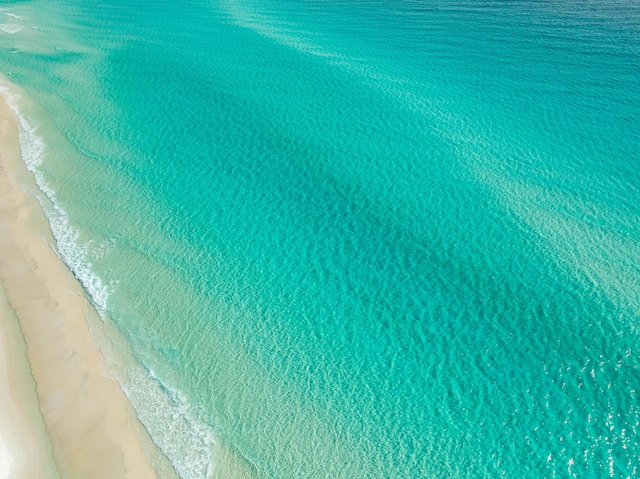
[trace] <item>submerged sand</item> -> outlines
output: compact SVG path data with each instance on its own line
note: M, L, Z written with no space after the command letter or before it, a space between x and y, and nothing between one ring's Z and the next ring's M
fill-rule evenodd
M18 186L32 180L21 159L17 125L12 112L0 98L0 287L0 460L7 471L0 470L0 474L23 478L130 478L141 479L158 477L149 459L151 453L155 459L161 456L137 419L130 404L117 382L104 376L101 367L105 357L93 346L87 315L93 312L81 286L51 247L53 240L44 214L36 199Z

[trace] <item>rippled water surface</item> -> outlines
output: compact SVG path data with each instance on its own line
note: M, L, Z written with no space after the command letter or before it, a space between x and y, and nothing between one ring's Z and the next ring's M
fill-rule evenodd
M114 370L147 428L183 478L559 478L637 477L640 473L640 370L640 5L626 0L494 1L143 0L0 1L0 67L3 91L21 114L24 157L35 175L62 257L84 284L110 331Z

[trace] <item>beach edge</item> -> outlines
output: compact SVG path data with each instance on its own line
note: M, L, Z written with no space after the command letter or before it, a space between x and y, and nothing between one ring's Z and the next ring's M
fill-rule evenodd
M20 347L13 344L6 349L7 381L10 395L17 406L34 402L33 391L18 382L34 383L41 417L34 417L34 412L23 407L23 429L32 431L22 445L7 449L15 457L35 454L41 457L28 459L38 463L41 470L47 470L48 477L127 478L160 478L150 458L162 457L167 462L135 415L133 408L117 382L103 374L104 355L94 346L87 315L97 315L78 281L52 248L53 238L44 212L36 199L23 190L23 182L34 182L21 156L17 119L4 98L0 96L0 281L7 305L0 322L6 341L17 342L9 327L10 316L17 318L17 330L24 340L29 372L13 358ZM167 464L162 464L163 476L167 476ZM47 451L49 447L53 454L53 466ZM178 477L170 467L169 477Z

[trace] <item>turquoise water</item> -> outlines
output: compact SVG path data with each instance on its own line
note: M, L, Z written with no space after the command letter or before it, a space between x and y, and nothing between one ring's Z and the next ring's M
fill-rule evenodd
M146 427L183 479L208 477L313 478L562 478L637 477L640 473L640 329L640 5L625 1L400 1L232 0L146 1L142 0L1 2L0 63L4 92L21 115L23 153L43 192L38 194L51 222L59 253L82 282L106 323L116 374Z

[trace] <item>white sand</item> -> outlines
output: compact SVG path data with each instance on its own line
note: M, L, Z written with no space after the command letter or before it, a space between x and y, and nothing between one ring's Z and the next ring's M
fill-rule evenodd
M144 479L158 477L144 451L153 451L154 458L162 457L135 416L131 406L117 383L102 374L103 355L93 346L86 315L91 308L80 285L50 246L51 236L44 214L37 201L17 186L30 177L20 156L17 127L13 113L2 101L0 107L0 280L2 291L0 298L0 465L0 477L39 478L59 477L66 478Z

